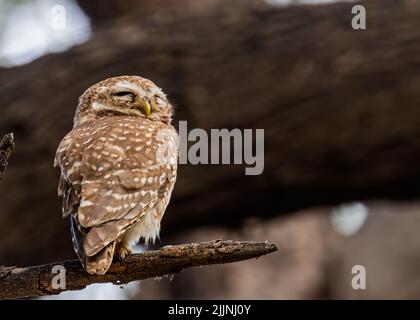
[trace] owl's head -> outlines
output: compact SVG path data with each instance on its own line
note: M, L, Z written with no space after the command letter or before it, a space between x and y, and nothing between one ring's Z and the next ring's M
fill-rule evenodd
M120 76L107 79L93 85L81 95L74 119L74 125L76 126L86 122L94 120L100 117L106 116L123 115L146 118L155 121L160 121L169 124L172 120L173 112L173 108L160 88L150 80L137 76Z

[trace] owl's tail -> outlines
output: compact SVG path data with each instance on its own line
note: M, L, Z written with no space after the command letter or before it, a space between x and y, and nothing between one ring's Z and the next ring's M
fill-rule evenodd
M115 247L115 241L114 241L108 245L95 255L90 257L86 256L84 263L85 270L91 274L98 274L102 275L106 273L111 265L113 260L114 253Z
M74 217L70 215L71 229L72 233L72 237L74 248L84 268L88 273L93 274L98 274L102 275L106 273L112 263L115 249L116 241L113 241L99 251L95 254L91 256L87 256L84 251L83 244L86 234L86 230L82 228L79 229Z

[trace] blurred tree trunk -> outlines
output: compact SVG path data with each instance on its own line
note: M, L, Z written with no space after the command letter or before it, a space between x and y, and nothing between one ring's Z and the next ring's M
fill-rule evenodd
M164 19L170 19L186 13L195 15L206 14L210 11L220 11L221 7L225 8L227 7L234 8L240 5L244 5L248 6L253 3L260 3L265 0L237 0L233 1L219 0L156 0L108 0L106 5L103 5L103 1L99 0L77 0L78 4L90 17L94 27L100 27L109 22L121 16L130 17L140 22L144 17L151 16L155 16Z
M368 30L356 31L351 28L351 3L316 6L275 7L251 4L237 0L221 5L199 16L186 12L168 18L155 14L139 19L136 14L109 21L105 27L98 26L93 36L87 43L62 53L45 56L30 64L16 68L0 70L0 103L2 107L0 125L3 132L15 132L16 149L0 188L1 220L0 261L4 264L28 264L73 257L67 223L61 220L60 201L55 197L59 171L52 168L55 149L61 139L71 127L78 96L90 85L107 77L124 74L138 74L152 79L165 89L177 108L177 120L188 120L188 128L265 128L265 170L261 176L245 176L245 166L233 165L180 166L173 199L164 218L162 236L200 225L213 223L236 226L246 217L253 215L266 217L313 205L366 197L417 196L420 189L420 47L420 9L416 1L373 0L366 2L368 17Z

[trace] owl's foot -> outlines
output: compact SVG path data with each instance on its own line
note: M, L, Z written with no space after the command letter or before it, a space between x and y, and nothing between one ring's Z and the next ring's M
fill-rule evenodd
M128 244L122 244L119 248L118 254L118 258L121 260L123 260L128 256L132 254L132 250L129 248Z

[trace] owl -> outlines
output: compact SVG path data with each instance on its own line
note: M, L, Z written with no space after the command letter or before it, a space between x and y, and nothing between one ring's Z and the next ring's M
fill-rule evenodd
M59 166L61 172L57 195L63 196L62 217L69 217L73 244L76 253L86 271L91 274L106 274L114 258L123 259L130 254L132 245L142 239L147 243L155 240L159 235L161 220L169 201L176 180L178 153L178 135L171 123L174 110L162 90L150 80L137 76L121 76L104 80L88 88L80 97L73 122L73 128L63 139L57 149L54 166Z

